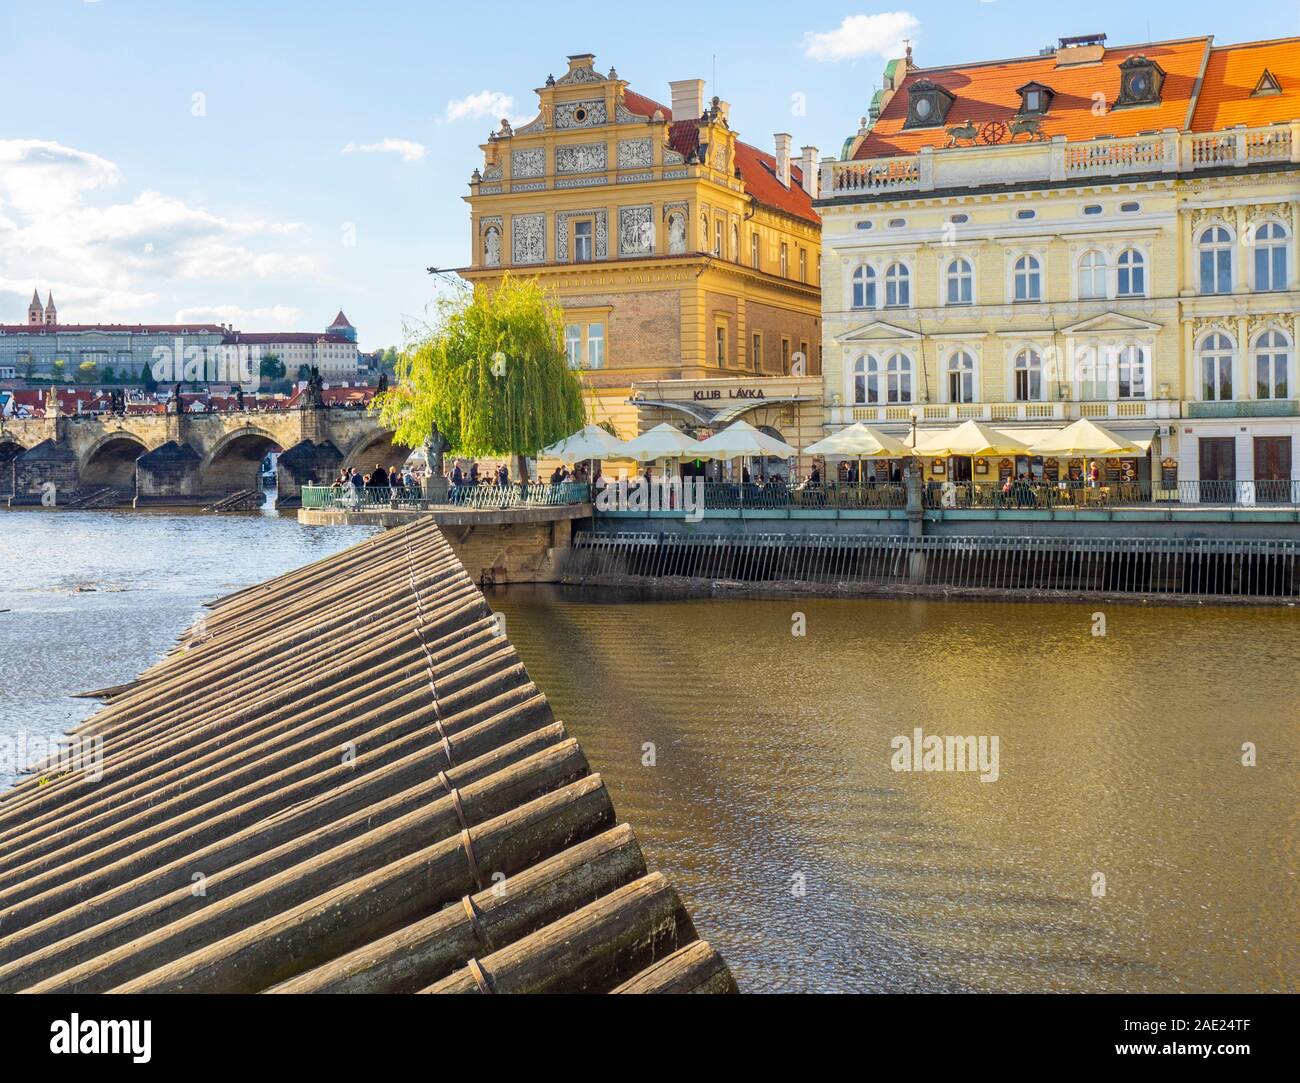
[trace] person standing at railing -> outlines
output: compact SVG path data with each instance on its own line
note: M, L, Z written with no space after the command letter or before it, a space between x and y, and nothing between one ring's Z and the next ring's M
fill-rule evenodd
M480 480L479 475L479 467L477 461L472 461L469 468L468 477L468 483L472 486L477 486Z
M451 476L451 483L454 488L460 488L464 483L465 479L460 464L459 460L455 460Z
M496 482L499 487L505 487L509 484L508 469L505 464L499 464L496 471Z
M386 469L382 464L378 464L370 476L369 487L380 489L386 489L390 487L390 481L388 473Z

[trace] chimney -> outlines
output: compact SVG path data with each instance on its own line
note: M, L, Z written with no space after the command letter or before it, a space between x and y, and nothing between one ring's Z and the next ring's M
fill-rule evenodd
M689 79L669 82L673 122L698 120L704 112L704 92L705 82L701 79Z
M817 199L819 192L818 178L819 174L818 149L812 146L805 146L801 148L802 154L801 161L802 183L803 188L812 199Z
M784 187L789 188L791 181L791 158L792 136L785 133L777 133L775 137L776 177Z

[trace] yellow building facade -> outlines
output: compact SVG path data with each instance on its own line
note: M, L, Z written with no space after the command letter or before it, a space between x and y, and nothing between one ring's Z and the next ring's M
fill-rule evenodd
M1107 464L1127 478L1171 485L1176 481L1267 482L1292 501L1300 484L1300 394L1295 345L1300 336L1300 281L1295 240L1300 227L1300 40L1216 48L1208 37L1111 49L1100 39L1080 39L1034 57L923 70L908 58L890 63L883 92L838 161L825 163L822 177L824 416L827 433L860 419L902 436L916 418L921 435L974 418L1006 430L1027 443L1080 417L1096 420L1146 450L1132 461ZM1082 465L1027 459L1012 470L1063 478ZM929 476L940 470L966 481L966 464L926 463Z
M459 273L472 283L494 283L505 273L538 277L564 310L566 347L588 390L589 422L610 422L622 438L643 431L631 387L646 382L753 379L820 373L820 219L813 207L818 177L817 150L807 146L794 158L791 136L778 135L771 155L741 141L730 125L730 106L716 99L705 105L703 80L670 83L671 106L634 93L614 70L599 74L590 53L569 57L567 71L538 89L538 114L530 123L514 128L505 121L483 146L484 160L469 186L473 261ZM694 429L699 420L683 413L677 421Z

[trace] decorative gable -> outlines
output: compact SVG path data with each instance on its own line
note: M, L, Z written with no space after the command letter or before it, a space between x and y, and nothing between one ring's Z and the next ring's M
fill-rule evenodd
M1282 89L1277 79L1269 69L1265 68L1251 94L1252 97L1278 95L1282 93Z

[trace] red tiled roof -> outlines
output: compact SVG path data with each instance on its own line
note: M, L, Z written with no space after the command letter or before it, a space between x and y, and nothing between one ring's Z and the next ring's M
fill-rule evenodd
M1054 91L1048 112L1042 119L1042 132L1049 137L1063 135L1073 142L1104 135L1122 137L1169 128L1182 130L1186 125L1195 87L1212 40L1207 36L1173 41L1103 49L1100 61L1057 66L1057 54L909 71L853 157L860 159L915 154L922 146L943 147L948 141L946 128L972 121L978 126L994 120L1008 124L1022 104L1017 89L1033 81ZM1165 73L1160 105L1094 111L1094 94L1103 93L1108 106L1113 105L1120 90L1120 63L1139 54L1156 62ZM955 96L942 126L904 130L909 101L908 87L925 78Z
M791 185L787 188L776 178L776 157L737 139L735 162L748 193L760 204L819 225L821 220L812 203L812 198L802 189L802 173L798 164L791 162ZM674 122L670 108L629 89L624 92L624 105L632 113L651 118L657 109L670 124L668 142L670 147L686 157L699 146L698 128L694 120Z
M1192 124L1194 131L1216 131L1239 124L1258 126L1300 118L1300 37L1215 47L1211 52ZM1281 87L1281 94L1252 95L1266 69Z
M68 324L42 325L14 324L0 324L0 333L7 334L27 333L32 334L50 334L54 333L96 331L142 334L153 333L188 333L207 332L225 335L226 329L220 325L206 324L123 324L93 323L72 325Z
M308 344L320 342L354 345L351 340L341 335L314 332L296 333L233 333L226 335L226 344L269 344L280 343L289 344L293 343Z

